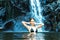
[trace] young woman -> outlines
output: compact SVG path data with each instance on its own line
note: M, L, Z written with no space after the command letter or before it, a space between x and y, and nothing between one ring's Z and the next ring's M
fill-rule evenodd
M22 21L22 24L27 28L30 33L35 33L36 33L38 28L40 28L45 24L40 24L37 26L36 27L36 23L32 17L30 21L31 22L28 22ZM30 24L30 26L28 25L26 24ZM29 34L31 35L33 34Z

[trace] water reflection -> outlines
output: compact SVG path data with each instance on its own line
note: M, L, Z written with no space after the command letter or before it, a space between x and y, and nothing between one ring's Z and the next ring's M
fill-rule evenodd
M35 32L32 32L28 34L29 40L36 40L36 36L35 38L36 34Z
M52 32L53 33L49 32L43 32L45 33L41 32L43 33L35 33L37 34L31 33L0 33L0 40L60 40L60 33ZM28 36L29 35L31 36Z
M42 33L35 33L33 32L28 34L29 40L45 40L44 37L45 35ZM40 39L40 37L41 37L41 38Z

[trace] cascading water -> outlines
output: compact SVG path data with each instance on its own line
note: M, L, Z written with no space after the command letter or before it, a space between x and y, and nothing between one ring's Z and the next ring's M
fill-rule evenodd
M32 17L37 21L35 22L42 23L43 23L42 19L43 19L41 12L42 12L42 8L39 0L30 0L30 4L31 8L30 6L31 13L31 17ZM38 32L42 32L43 30L44 29L40 28L39 27Z
M37 23L43 23L43 21L42 20L44 17L43 18L41 12L42 12L42 7L41 8L40 1L39 0L30 0L30 10L32 11L30 12L31 14L28 13L29 14L29 17L31 15L31 17L33 17ZM16 24L14 28L14 30L15 32L27 32L28 30L26 30L26 28L23 26L20 20L24 21L22 19L24 19L25 18L25 16L24 17L20 17L20 18L19 17L17 18ZM38 32L43 32L44 31L44 27L38 29ZM26 16L26 19L27 19L27 16ZM23 18L21 19L21 18ZM23 30L23 29L25 29ZM18 20L19 20L19 21Z

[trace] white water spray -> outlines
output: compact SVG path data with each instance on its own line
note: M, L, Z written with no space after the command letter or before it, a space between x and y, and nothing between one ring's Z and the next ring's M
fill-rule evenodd
M39 0L30 0L30 2L31 8L30 6L31 12L31 16L37 21L35 22L42 23L44 22L42 20L43 18L41 13L42 11L41 5ZM37 30L39 31L37 32L42 32L42 28L41 28Z
M34 17L37 22L41 22L43 17L42 16L41 14L42 10L39 0L30 0L31 4L31 13L32 15L30 16Z

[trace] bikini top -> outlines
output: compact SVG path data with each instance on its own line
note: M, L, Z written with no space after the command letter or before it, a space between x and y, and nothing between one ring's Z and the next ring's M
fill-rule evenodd
M32 29L31 28L31 32L33 32L35 31ZM36 31L37 33L37 28L36 30L35 33Z
M31 27L30 32L37 32L37 31L36 27Z

